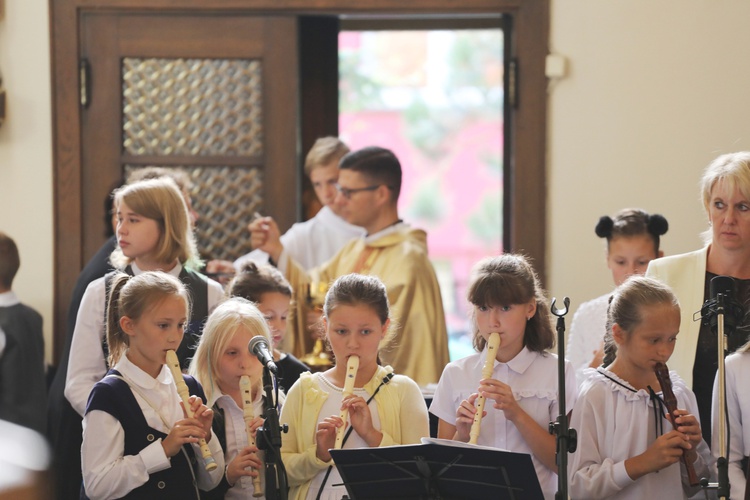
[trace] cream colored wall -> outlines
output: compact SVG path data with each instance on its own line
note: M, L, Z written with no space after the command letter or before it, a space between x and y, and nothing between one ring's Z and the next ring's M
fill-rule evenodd
M699 200L698 183L703 168L718 154L750 148L750 56L750 33L745 25L750 16L750 1L713 2L692 0L664 0L657 2L642 0L552 0L550 51L568 57L568 76L555 83L549 93L548 138L548 287L552 296L570 295L573 306L611 290L612 280L604 261L604 244L593 232L598 217L631 205L667 216L671 226L661 245L667 255L701 248L699 234L708 226Z
M749 1L647 0L551 0L550 50L568 57L568 75L550 88L548 132L548 288L554 296L570 295L574 305L608 291L612 281L605 267L602 244L592 232L598 216L613 213L625 206L638 206L667 215L672 229L663 239L666 253L684 252L698 247L705 220L698 200L697 183L701 170L716 154L750 148L750 60L747 56L750 34L745 25L750 15ZM43 313L49 348L52 307L53 245L50 73L47 0L5 1L5 18L0 21L0 65L8 98L8 120L0 130L0 228L14 236L22 252L22 266L14 287L23 300Z
M7 120L0 129L0 228L15 240L21 253L21 267L14 283L14 289L22 301L35 308L43 315L48 357L51 351L51 335L53 296L52 146L48 4L47 0L5 0L5 16L0 21L0 68L6 93Z

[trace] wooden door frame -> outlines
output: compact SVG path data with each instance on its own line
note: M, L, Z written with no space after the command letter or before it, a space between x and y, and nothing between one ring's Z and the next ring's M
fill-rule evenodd
M549 33L549 0L412 0L408 2L399 0L220 0L49 0L51 38L53 151L54 263L54 316L53 329L55 361L61 349L65 334L65 321L71 293L79 273L85 263L82 236L82 175L81 108L79 102L79 21L81 12L94 10L99 11L157 13L221 13L232 12L253 15L340 15L344 14L416 16L424 15L509 14L513 19L513 34L510 43L511 58L517 59L518 103L511 117L510 149L511 153L509 200L504 203L511 213L506 240L513 251L521 251L532 258L543 281L545 275L546 193L545 170L547 82L544 72Z

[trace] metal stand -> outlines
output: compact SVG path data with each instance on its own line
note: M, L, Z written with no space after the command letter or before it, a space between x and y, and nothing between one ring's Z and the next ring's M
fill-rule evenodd
M565 327L564 316L568 313L570 301L568 297L564 297L564 309L555 308L556 301L554 297L551 304L551 313L558 318L556 327L558 350L558 398L559 414L556 421L549 424L549 433L557 436L556 461L558 469L558 489L555 496L556 500L568 500L568 480L567 475L568 453L574 453L577 447L577 430L569 428L566 406L565 381L565 354L564 341Z
M272 374L268 368L264 368L263 375L263 383L266 396L264 400L264 414L265 420L264 425L257 430L257 440L258 448L265 451L264 463L265 477L265 499L270 500L288 500L288 489L287 475L281 457L280 450L282 442L281 434L288 432L288 425L279 425L279 417L276 403L279 391L275 390Z
M718 483L710 483L705 480L701 481L704 490L715 489L719 499L729 499L731 486L728 477L728 466L727 451L729 447L729 435L727 427L725 358L727 346L727 333L731 334L736 325L737 317L742 315L740 307L731 301L735 286L735 282L731 277L723 276L715 276L710 283L710 300L706 301L700 313L704 322L708 318L711 329L717 336L717 346L718 410L719 426L718 443L712 443L713 447L718 445L719 453L717 463ZM725 331L725 321L728 328Z
M725 354L727 344L724 324L727 295L719 292L716 296L716 307L710 310L710 314L716 314L717 352L718 371L717 375L719 384L718 388L719 408L719 434L718 438L719 454L717 462L718 483L707 483L704 487L712 489L716 488L718 499L729 499L730 487L728 476L728 462L727 455L728 441L727 436L726 393Z

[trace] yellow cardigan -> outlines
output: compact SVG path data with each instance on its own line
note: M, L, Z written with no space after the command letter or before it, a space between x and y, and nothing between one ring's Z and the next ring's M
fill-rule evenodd
M323 390L315 378L324 375L305 372L291 388L281 412L280 421L289 425L289 432L282 436L281 454L288 477L290 488L289 499L305 499L311 481L317 473L333 464L333 462L323 462L316 457L315 435L318 423L322 417L319 413L329 393ZM402 375L395 375L391 381L380 389L374 400L380 419L383 437L380 447L404 444L419 444L421 437L429 437L429 424L426 404L419 388L413 380ZM379 366L373 378L363 387L370 396L380 384L382 380L393 369Z

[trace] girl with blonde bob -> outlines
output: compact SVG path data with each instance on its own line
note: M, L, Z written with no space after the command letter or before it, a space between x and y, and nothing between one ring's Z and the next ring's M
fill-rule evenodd
M233 297L220 304L208 318L199 344L190 366L190 373L196 377L205 388L208 404L216 414L213 424L213 430L225 451L226 473L218 487L209 493L207 498L249 498L255 494L253 480L262 468L262 455L256 446L249 446L246 435L240 379L243 375L250 376L254 418L251 425L254 438L256 429L263 425L264 398L274 396L265 394L262 389L263 364L248 349L248 342L257 335L265 337L271 346L271 335L264 316L253 303L239 297ZM283 392L279 392L279 405L283 403Z
M116 190L114 196L117 219L117 233L118 246L110 257L117 270L130 275L138 275L147 271L163 271L179 279L189 291L194 309L181 344L176 350L182 367L186 368L209 310L223 299L222 285L195 271L201 262L197 252L188 210L182 194L173 180L167 177L136 182ZM77 412L82 415L90 392L95 383L105 375L108 367L106 360L107 343L103 343L105 304L113 272L90 283L85 292L79 309L72 341L65 390L65 396Z

